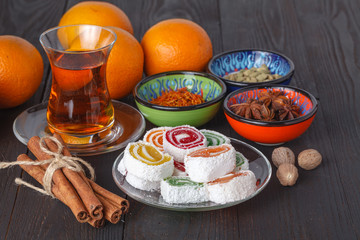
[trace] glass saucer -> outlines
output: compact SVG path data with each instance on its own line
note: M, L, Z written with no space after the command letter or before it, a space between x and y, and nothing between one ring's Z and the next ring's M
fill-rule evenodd
M270 163L264 154L254 147L246 143L236 139L230 138L231 144L235 149L237 151L242 153L249 161L249 169L254 172L257 180L257 188L255 192L246 198L236 201L223 204L220 204L212 202L193 203L185 204L172 204L165 202L159 192L153 192L136 189L127 182L124 175L123 175L117 170L119 164L123 158L124 152L119 155L113 164L112 171L113 178L118 187L127 195L136 200L147 205L164 209L176 211L182 211L193 212L215 210L230 207L246 201L254 197L264 189L270 180L272 172L272 169Z
M107 141L100 144L94 145L68 144L70 152L78 156L86 156L95 155L118 150L126 146L130 142L138 140L145 130L145 120L142 114L132 106L119 101L111 100L115 111L114 133L121 136L112 138ZM48 126L46 117L47 107L47 102L33 106L24 111L15 120L13 126L13 132L19 141L26 145L29 140L32 136L43 136L50 133Z

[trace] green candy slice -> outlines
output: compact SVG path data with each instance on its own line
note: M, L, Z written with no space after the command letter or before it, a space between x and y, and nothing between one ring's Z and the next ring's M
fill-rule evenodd
M176 177L172 176L165 179L163 180L166 181L169 185L174 186L195 186L202 187L205 185L202 183L200 183L192 181L189 177Z
M238 152L236 152L236 167L241 167L241 165L243 165L246 159L242 153Z
M206 138L208 143L207 147L208 146L218 146L222 144L229 143L230 143L230 140L228 138L221 134L214 131L207 130L203 129L204 130L200 130Z

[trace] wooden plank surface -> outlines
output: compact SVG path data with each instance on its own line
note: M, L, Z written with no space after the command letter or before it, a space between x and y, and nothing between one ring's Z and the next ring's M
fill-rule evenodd
M354 1L295 1L279 0L263 1L199 0L135 1L111 0L129 16L134 28L134 35L139 41L148 28L159 21L170 18L186 18L200 24L208 33L212 40L214 53L239 48L260 48L274 50L285 54L294 61L296 69L292 85L308 90L320 99L320 107L314 122L303 136L284 145L293 149L296 154L307 148L317 148L323 155L323 165L312 171L299 170L300 176L296 185L290 188L281 187L274 174L268 186L258 196L242 204L221 210L196 213L167 211L147 206L129 198L131 206L130 211L118 225L107 224L104 229L95 229L86 224L78 224L69 210L60 202L14 184L14 179L20 176L33 183L32 179L17 167L0 171L0 239L195 239L360 239L360 233L360 184L359 137L360 133L358 108L360 84L358 80L360 51L356 44L360 41L359 14L360 2ZM17 115L27 108L48 99L50 87L50 70L48 60L38 41L41 32L56 25L65 11L79 1L18 1L0 1L0 35L12 34L22 37L34 44L43 56L45 67L43 81L35 95L24 104L18 107L0 111L0 161L14 161L19 154L28 152L26 147L17 140L12 131L12 124ZM121 151L86 158L95 168L98 183L117 194L126 197L116 186L112 179L111 168L114 160ZM270 158L273 147L264 147L244 139L231 129L221 110L214 119L202 127L215 130L253 145ZM134 106L133 100L130 96L120 100ZM147 130L155 126L147 122Z
M342 133L337 132L345 127L342 121L334 122L334 118L339 118L343 107L356 106L349 102L356 97L347 94L339 93L333 98L331 93L347 91L338 85L338 79L343 77L341 72L343 68L338 65L338 57L331 61L331 57L342 48L347 46L341 46L341 38L352 28L339 28L344 32L336 34L336 30L331 28L332 16L328 11L336 11L339 7L336 1L326 1L314 5L312 1L243 1L239 4L232 1L220 1L224 49L251 47L276 50L283 53L293 60L296 67L294 78L291 84L309 91L320 98L320 107L315 121L306 133L300 138L284 145L293 149L296 154L307 148L314 148L323 153L324 163L322 167L310 172L299 169L300 176L297 185L289 190L279 186L276 180L271 182L270 186L272 193L277 193L277 202L258 219L254 219L254 225L260 226L265 218L270 219L274 216L280 216L275 221L284 226L287 231L277 231L275 237L281 239L294 238L317 239L334 237L338 239L351 239L359 236L359 232L353 226L359 226L359 215L351 216L357 207L350 205L351 199L359 199L359 192L351 188L358 186L358 177L348 173L349 169L345 170L343 166L338 165L345 159L350 159L357 149L349 147L352 151L339 150L346 149L345 144L359 144L359 137L349 138L341 137ZM355 162L345 168L359 169L359 163ZM356 84L354 80L346 79L346 84L351 85ZM358 119L352 122L347 122L347 126L355 126ZM306 204L299 194L306 194ZM346 121L351 121L351 110L350 115L346 117ZM340 44L328 46L330 41ZM271 224L264 232L270 232ZM238 13L236 21L231 19ZM342 181L348 181L345 188ZM348 18L354 17L350 11ZM331 223L323 220L331 218ZM343 5L340 9L349 8ZM340 206L342 211L336 211ZM352 138L355 142L349 143ZM270 152L266 155L270 157Z
M26 146L20 143L13 134L12 127L13 122L18 115L26 109L42 101L44 89L47 83L47 79L50 69L46 56L38 40L41 33L45 30L55 25L55 17L60 17L64 8L62 4L49 1L0 1L0 35L13 35L21 37L33 44L40 52L44 60L44 76L41 84L38 90L31 99L22 105L8 110L0 110L0 116L1 120L0 129L1 136L0 143L0 161L15 161L18 155L27 152ZM38 213L36 210L43 207L42 202L37 194L30 190L23 191L23 189L15 186L14 179L23 175L19 167L15 167L8 170L2 170L0 174L0 239L32 238L36 238L29 229L37 230L36 225L41 227L41 221L38 220L50 213ZM28 229L22 225L28 225ZM54 200L50 203L56 204Z

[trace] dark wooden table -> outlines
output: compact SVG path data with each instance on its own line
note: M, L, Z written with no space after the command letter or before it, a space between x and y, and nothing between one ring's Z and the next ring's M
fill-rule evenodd
M317 1L310 0L296 1L283 0L251 1L211 0L207 1L145 0L111 1L124 10L132 22L136 38L140 40L147 29L159 21L170 18L185 18L195 21L207 31L212 40L214 53L240 48L258 48L269 49L284 53L294 61L296 69L292 85L308 90L320 99L320 107L314 122L304 135L283 145L293 149L296 154L307 148L316 148L323 154L323 163L317 169L310 171L299 169L300 178L294 187L282 187L274 174L268 186L257 196L249 201L226 209L197 213L168 211L150 207L129 198L131 205L130 211L118 225L107 224L103 229L95 229L86 224L78 224L68 208L58 201L39 194L28 188L15 186L14 180L17 176L34 183L31 178L18 167L0 171L0 239L241 239L360 239L360 117L359 113L360 89L359 73L360 63L360 1L329 0ZM1 0L0 5L0 35L16 35L26 39L36 46L43 56L45 67L43 81L35 95L24 104L18 107L0 111L0 161L15 161L19 154L28 153L28 149L15 138L12 129L13 120L24 110L48 99L51 82L51 73L49 63L38 40L42 31L57 25L63 13L78 1L24 0ZM122 150L110 153L86 158L95 168L98 183L121 196L125 197L112 180L111 169L114 160ZM273 147L264 147L244 139L231 129L221 110L214 119L202 127L219 131L227 135L252 144L270 158ZM133 98L129 96L120 100L134 106ZM147 122L145 128L150 129L153 125Z

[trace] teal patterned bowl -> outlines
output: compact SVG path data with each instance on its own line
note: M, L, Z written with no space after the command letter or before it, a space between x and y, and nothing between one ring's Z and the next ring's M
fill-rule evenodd
M218 78L210 74L190 71L174 71L170 72L166 72L146 77L137 84L134 90L134 97L137 106L146 119L155 125L160 126L177 126L187 124L196 127L203 125L212 119L222 105L222 101L226 93L226 85ZM171 90L176 90L185 87L192 93L200 94L202 92L205 103L192 106L182 107L170 107L153 104L149 102L161 95L166 91Z

